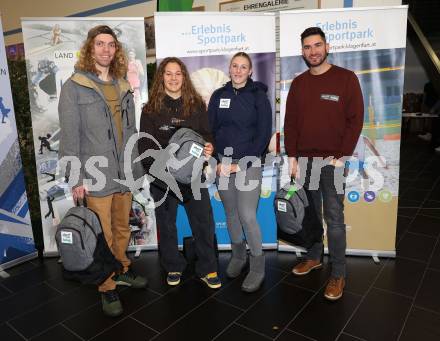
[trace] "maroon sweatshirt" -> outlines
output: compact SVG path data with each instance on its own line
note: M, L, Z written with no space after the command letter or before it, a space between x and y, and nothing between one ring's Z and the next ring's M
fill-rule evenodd
M286 105L284 129L284 141L287 154L292 157L324 157L332 156L336 158L352 155L363 127L364 109L362 94L357 76L352 71L333 65L330 69L321 75L312 75L308 70L294 79L289 91Z

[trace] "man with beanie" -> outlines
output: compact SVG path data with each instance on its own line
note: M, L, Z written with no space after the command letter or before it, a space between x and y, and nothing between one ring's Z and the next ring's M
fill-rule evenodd
M77 157L81 162L78 183L73 185L72 191L74 202L86 196L88 208L96 212L100 220L105 238L114 256L124 266L121 273L113 274L102 283L98 289L101 294L103 311L107 316L120 316L123 310L115 285L124 285L136 288L145 288L148 280L135 274L130 267L131 261L125 256L130 236L129 216L132 198L129 188L120 183L125 180L124 163L131 160L124 160L124 153L128 140L136 131L133 96L129 84L124 78L127 71L127 59L121 44L113 30L109 26L101 25L90 29L86 40L81 49L79 58L75 66L75 73L63 84L59 104L59 117L61 130L60 149L60 157ZM140 163L131 165L137 179L143 174ZM93 167L87 167L87 161L92 157L103 157L104 162L91 162ZM65 175L70 177L70 171L68 167ZM95 176L98 168L101 176ZM103 186L96 186L101 181ZM138 153L135 147L133 153Z

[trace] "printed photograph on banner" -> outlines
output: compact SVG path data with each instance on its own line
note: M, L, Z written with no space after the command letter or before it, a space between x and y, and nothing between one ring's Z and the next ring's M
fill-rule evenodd
M129 242L129 249L136 250L143 248L141 247L155 246L157 243L157 235L154 208L154 203L150 195L142 192L134 194L132 201L132 208L130 212L129 221L131 232L131 236Z
M155 56L155 46L156 48L155 39L154 16L150 16L145 18L144 26L145 28L145 41L147 48L147 56Z
M24 257L36 251L34 244L30 213L26 191L24 175L17 132L16 122L5 48L2 34L0 38L0 146L0 166L1 170L0 187L0 268L6 268L18 262L20 258ZM16 58L17 49L14 55ZM2 27L0 19L0 28Z
M60 132L58 114L58 101L62 85L72 74L83 43L86 39L88 31L93 27L99 25L107 25L113 29L124 48L128 59L128 69L126 77L131 86L135 102L136 116L136 123L138 127L142 105L146 102L148 97L144 21L142 17L137 20L88 19L78 20L60 18L55 20L41 20L35 19L22 21L23 35L25 50L31 110L39 187L40 203L43 222L43 229L45 252L56 252L55 233L56 226L73 203L66 179L62 179L57 176L58 154ZM147 216L155 215L149 210Z
M208 105L211 94L230 80L229 75L229 64L233 53L226 55L215 55L209 56L187 57L179 58L184 62L188 69L192 81L196 89L205 101L206 105ZM275 52L271 53L248 53L252 60L252 79L260 81L268 86L267 95L274 109L274 96L275 98L274 88L268 85L275 82L274 79Z

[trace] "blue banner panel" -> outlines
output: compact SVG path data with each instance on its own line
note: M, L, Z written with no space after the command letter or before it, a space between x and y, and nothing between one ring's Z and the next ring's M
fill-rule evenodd
M28 259L30 255L36 251L33 239L32 228L30 220L28 202L25 188L25 184L18 139L15 116L5 49L4 44L3 35L0 35L0 151L0 270L5 269L24 260ZM2 28L1 19L0 20L0 29Z

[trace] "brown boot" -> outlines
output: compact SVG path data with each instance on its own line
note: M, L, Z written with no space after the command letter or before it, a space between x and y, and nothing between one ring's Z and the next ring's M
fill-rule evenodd
M341 298L343 294L343 290L345 286L345 279L342 277L337 278L331 277L326 287L324 295L326 299L333 301L337 300Z
M305 260L296 265L292 270L292 273L299 276L308 274L311 270L318 269L322 268L322 262L319 260Z

